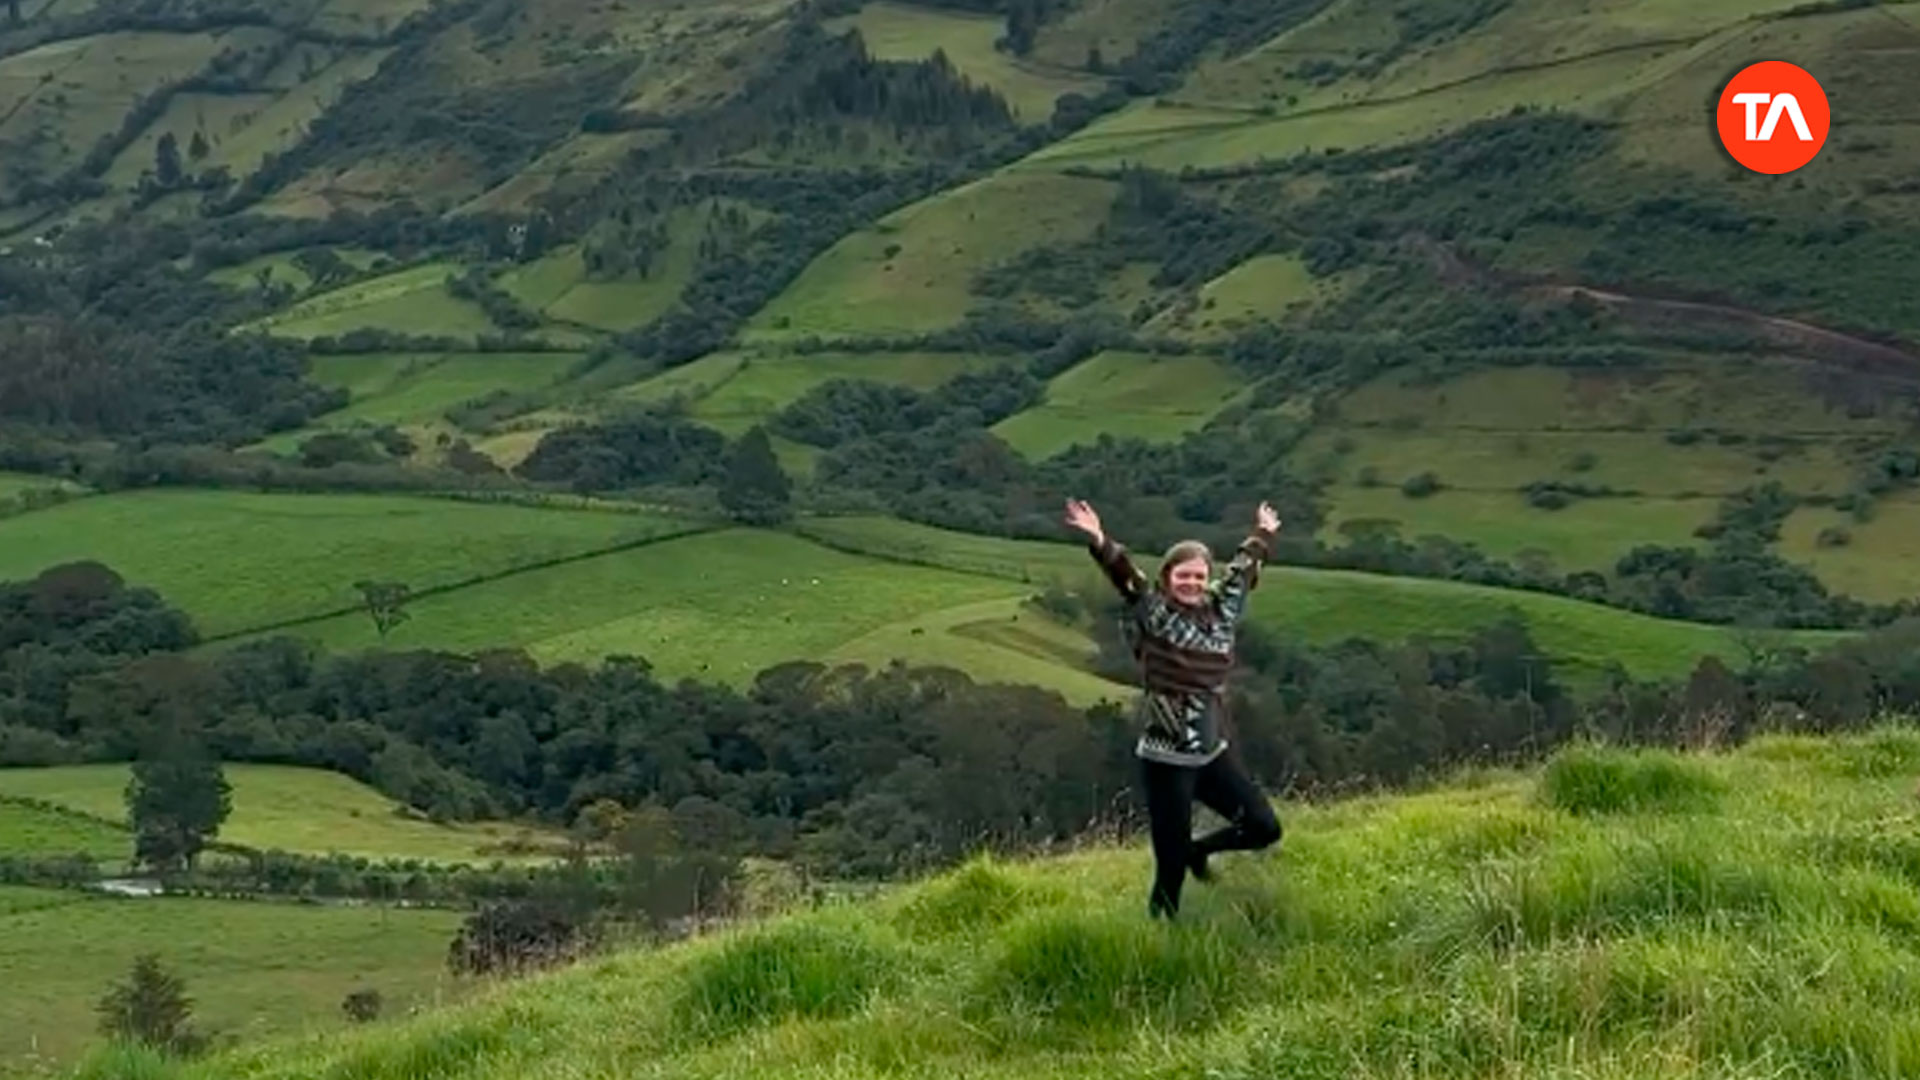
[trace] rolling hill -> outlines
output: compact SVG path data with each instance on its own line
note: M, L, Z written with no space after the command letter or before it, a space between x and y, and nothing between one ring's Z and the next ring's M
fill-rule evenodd
M1737 752L1698 757L1574 748L1538 772L1483 772L1418 795L1281 807L1285 844L1273 854L1222 860L1217 885L1192 887L1178 927L1151 925L1143 913L1148 854L1140 844L1095 844L1054 860L976 862L864 901L801 912L663 949L604 957L405 1022L284 1039L182 1066L128 1050L99 1052L81 1076L286 1077L336 1073L395 1080L430 1069L478 1077L789 1076L818 1072L1030 1077L1150 1076L1203 1063L1223 1076L1467 1076L1507 1070L1646 1078L1691 1074L1897 1075L1915 1067L1914 998L1920 966L1910 939L1920 908L1903 820L1920 750L1905 728L1831 740L1769 737Z

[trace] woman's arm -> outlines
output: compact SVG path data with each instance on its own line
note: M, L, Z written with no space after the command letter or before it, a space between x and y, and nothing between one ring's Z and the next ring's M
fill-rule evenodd
M1147 578L1132 564L1124 546L1114 541L1104 533L1097 514L1090 505L1082 501L1069 499L1067 503L1066 523L1087 536L1089 550L1123 599L1130 604L1138 600L1147 588Z
M1257 585L1261 567L1271 555L1272 545L1280 525L1279 519L1270 505L1263 502L1257 511L1255 529L1242 543L1226 570L1217 593L1218 609L1226 619L1235 623L1242 617L1250 593Z

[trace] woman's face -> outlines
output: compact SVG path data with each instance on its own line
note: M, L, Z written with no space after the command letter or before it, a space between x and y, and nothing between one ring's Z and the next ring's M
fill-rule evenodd
M1198 605L1204 600L1209 577L1209 562L1202 558L1194 558L1174 565L1168 571L1167 585L1169 593L1176 602L1186 605Z

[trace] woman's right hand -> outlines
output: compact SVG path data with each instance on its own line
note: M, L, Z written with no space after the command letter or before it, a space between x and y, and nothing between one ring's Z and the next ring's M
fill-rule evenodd
M1066 524L1086 534L1096 546L1102 542L1104 535L1099 517L1092 507L1086 502L1075 499L1068 499L1066 503Z

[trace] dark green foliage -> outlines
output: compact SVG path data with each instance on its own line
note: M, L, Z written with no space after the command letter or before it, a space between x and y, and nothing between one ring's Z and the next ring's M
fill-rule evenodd
M1403 494L1410 498L1422 498L1436 493L1443 487L1436 473L1427 471L1410 478L1403 483L1401 489Z
M367 1023L378 1019L382 1010L383 1000L379 990L369 988L352 991L342 1000L342 1011L349 1021L356 1023Z
M191 867L231 812L231 788L218 761L202 747L175 733L168 733L134 762L125 797L129 821L135 833L135 855L141 862L164 869L183 864Z
M774 429L788 438L829 449L885 435L912 433L944 423L969 428L985 428L1038 403L1044 392L1043 382L1018 366L1010 365L961 375L930 392L874 382L836 379L815 387L787 407L773 420Z
M548 896L488 904L468 917L449 946L448 967L455 975L513 975L566 962L582 954L593 945L593 927L563 903Z
M1588 746L1572 746L1558 752L1547 764L1541 780L1543 794L1552 805L1575 814L1638 813L1665 811L1691 811L1711 808L1723 788L1702 766L1667 752L1650 750L1634 751Z
M767 526L779 524L791 518L791 483L775 456L765 429L757 425L738 441L729 455L719 494L721 505L736 520L748 525Z
M374 623L379 637L384 641L390 631L410 617L405 607L411 596L411 589L403 583L362 580L354 583L355 589L361 593L363 606Z
M459 275L449 275L446 281L448 291L454 296L470 300L482 307L491 322L502 329L510 331L536 329L543 324L543 320L494 283L491 276L484 268L476 266Z
M581 492L614 491L648 484L695 485L714 483L725 475L726 444L724 437L705 426L672 414L641 412L600 425L576 425L547 434L515 472L523 478L537 482L566 484Z
M183 980L164 968L155 954L142 954L136 958L127 982L115 985L97 1005L101 1033L110 1039L126 1040L171 1053L186 1054L198 1051L206 1041L191 1028L192 1000L186 996Z

